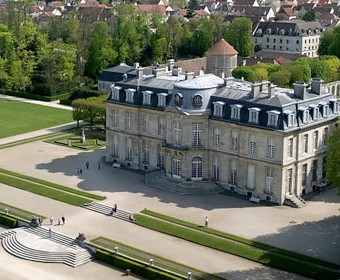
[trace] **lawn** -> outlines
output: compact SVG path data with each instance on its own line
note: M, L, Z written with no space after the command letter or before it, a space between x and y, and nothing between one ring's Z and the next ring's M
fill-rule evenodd
M46 106L39 105L28 103L4 99L0 99L0 138L3 138L19 134L41 129L66 123L73 121L72 116L72 111L60 109L53 108Z

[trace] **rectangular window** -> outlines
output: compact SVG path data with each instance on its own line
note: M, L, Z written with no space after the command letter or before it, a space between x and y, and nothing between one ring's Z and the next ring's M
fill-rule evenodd
M329 129L327 128L324 129L323 138L323 145L326 146L327 146L328 140Z
M249 154L251 155L255 155L256 151L256 144L255 140L250 140L249 147Z
M273 110L268 112L268 117L267 126L272 126L277 127L278 123L278 119L279 119L280 112L275 110Z
M307 164L304 164L302 167L302 186L306 186L307 182Z
M288 127L290 127L294 126L295 122L294 123L295 115L293 114L294 113L288 115Z
M112 111L112 127L118 127L119 119L118 114L118 110L114 109Z
M213 128L213 146L218 147L220 146L220 132L219 128Z
M258 108L249 108L249 117L248 121L251 123L256 123L257 125L259 117L259 113L260 109Z
M182 134L181 127L181 122L179 121L175 121L173 122L174 134L174 144L177 145L181 145Z
M134 99L134 97L135 89L127 89L126 92L126 102L128 102L133 103Z
M217 157L213 157L213 180L215 181L219 181L219 168L218 161Z
M176 178L181 178L181 160L177 159L173 159L172 162L172 169L173 177Z
M274 159L275 155L275 147L274 143L272 139L268 139L267 150L267 157L273 159Z
M318 149L319 141L319 135L318 131L315 131L313 135L313 147L315 150Z
M293 157L293 138L289 138L291 139L288 139L288 157Z
M132 139L128 138L126 140L126 159L127 161L131 161L132 159Z
M324 118L328 117L329 109L329 105L324 105L323 108L323 116Z
M231 119L238 120L240 120L240 115L242 106L240 105L232 105L231 108Z
M309 121L309 110L304 110L303 113L303 123L308 123Z
M111 98L114 100L119 101L119 97L120 91L122 88L117 86L115 87L116 86L111 86Z
M231 167L230 171L230 175L229 184L236 185L237 179L237 171L236 169L232 169Z
M163 93L159 93L158 96L158 106L161 107L165 107L166 105L166 100L167 94Z
M202 129L203 123L199 122L193 122L192 125L193 140L192 145L195 147L202 146Z
M164 168L164 164L165 160L164 151L163 153L162 147L163 146L159 145L157 147L157 167L162 168Z
M126 112L125 115L125 129L128 130L132 130L133 126L133 116L134 116L133 112Z
M231 136L231 150L237 151L238 149L238 135L236 131L232 131Z
M163 136L165 135L165 121L164 117L159 117L158 120L158 135Z
M118 137L119 136L115 135L113 137L113 151L112 155L114 159L115 158L119 157L119 150L118 141Z
M273 194L274 180L274 169L269 167L267 167L265 173L266 171L265 186L265 192L268 194Z
M216 101L218 102L213 102L214 110L214 116L221 117L223 116L223 109L225 104L224 102Z
M144 91L143 94L143 104L146 105L151 105L151 100L152 92L150 91Z
M335 101L333 105L333 112L334 114L338 114L339 110L339 105L338 101Z
M144 164L148 164L149 162L149 156L150 156L148 144L144 141L143 144L143 162Z
M144 115L143 113L143 132L148 133L150 132L150 126L149 115L145 113Z
M317 107L315 107L313 111L313 120L318 120L319 118L319 108Z
M312 171L312 181L317 181L317 166L318 162L317 160L313 160Z
M308 153L308 134L305 134L303 137L303 151L304 153Z

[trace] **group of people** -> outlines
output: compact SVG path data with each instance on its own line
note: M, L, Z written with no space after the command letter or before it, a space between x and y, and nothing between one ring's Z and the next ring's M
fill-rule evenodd
M88 171L90 168L90 162L88 161L86 161L85 166ZM81 168L77 168L77 174L81 174L83 173L83 169ZM99 160L98 162L98 170L102 169L101 168L101 164Z
M63 216L60 218L58 218L58 222L57 225L61 225L61 222L64 226L65 222L65 217ZM50 217L50 225L54 225L54 218L52 217Z

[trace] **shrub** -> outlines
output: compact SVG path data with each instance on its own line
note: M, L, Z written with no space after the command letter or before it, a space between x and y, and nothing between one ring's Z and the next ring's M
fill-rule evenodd
M1 224L8 227L13 228L17 227L17 223L18 223L17 219L1 214L0 215L0 224Z

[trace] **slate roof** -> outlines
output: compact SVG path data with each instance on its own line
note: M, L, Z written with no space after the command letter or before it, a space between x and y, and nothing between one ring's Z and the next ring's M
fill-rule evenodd
M237 55L238 53L232 46L223 39L222 39L214 45L209 49L206 51L206 55L215 56L225 56L223 55L232 56Z

